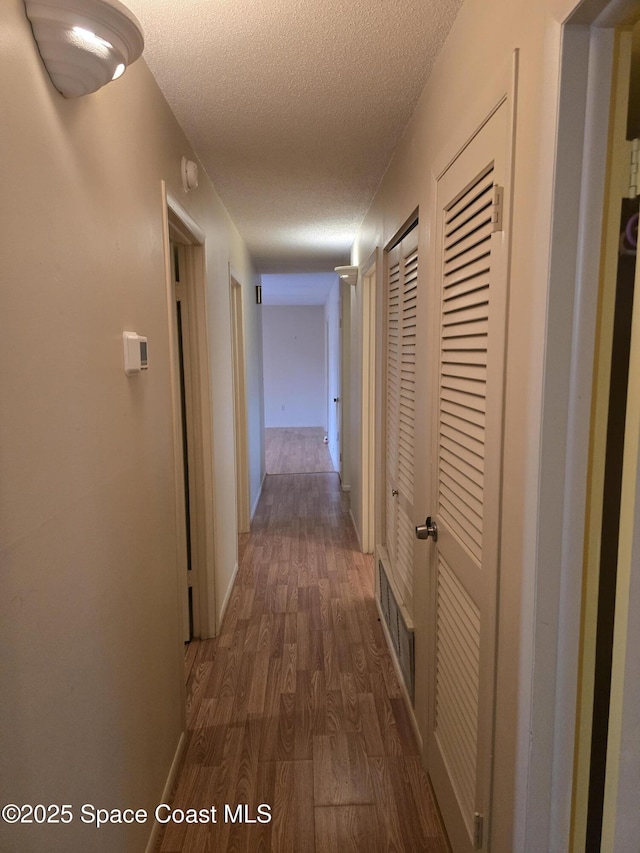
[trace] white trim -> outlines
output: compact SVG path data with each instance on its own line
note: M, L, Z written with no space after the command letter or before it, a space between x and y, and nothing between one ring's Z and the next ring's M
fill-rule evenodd
M165 181L162 181L166 198L166 205L182 222L188 231L192 239L199 244L204 244L206 240L206 234L195 221L188 212L177 200L170 191L166 189Z
M221 607L218 625L222 626L226 611L229 604L235 582L239 568L239 563L236 561L227 589L224 600Z
M251 510L251 520L253 520L259 502L262 495L262 493L267 474L265 473L262 478L258 491L257 495Z
M523 600L535 601L535 608L523 606L521 663L523 673L530 672L530 683L521 685L521 707L514 835L514 849L527 853L566 853L570 846L581 612L584 533L596 311L603 208L604 160L607 145L610 77L606 68L611 52L611 35L570 25L558 28L560 86L559 90L552 205L551 238L540 449L539 496L533 515L537 517L535 575L523 582Z
M194 291L190 300L189 322L193 337L192 380L194 395L194 424L197 452L196 479L195 489L197 497L193 507L196 532L193 543L193 553L197 555L198 568L197 579L198 587L194 602L198 609L193 621L199 624L199 637L203 639L215 636L216 616L215 560L214 551L215 522L211 385L205 260L205 233L182 206L167 190L166 183L161 180L162 207L169 344L174 446L174 462L176 493L176 520L178 535L176 560L179 567L186 547L184 524L184 510L179 493L182 489L183 473L183 461L181 441L180 381L176 373L177 360L170 250L170 226L179 233L190 252L187 261L188 277Z
M363 267L357 283L361 290L362 385L361 404L361 481L359 485L361 491L360 500L362 528L360 542L361 550L366 553L374 553L375 547L376 440L376 407L377 403L376 372L376 337L377 299L378 293L377 284L380 267L379 249L377 247Z
M564 32L563 51L567 49L567 79L575 79L578 62L571 52L576 49L588 55L585 119L581 131L584 147L579 158L580 142L566 138L566 158L582 159L582 172L580 176L580 215L576 230L574 316L571 350L567 355L570 363L564 493L561 510L563 521L557 640L558 658L550 806L550 851L569 850L569 838L577 695L574 686L578 680L586 497L587 491L594 353L596 345L596 321L603 215L613 43L613 31L593 29L588 46L583 43L583 34L577 27L574 33ZM553 251L551 261L551 288L561 300L566 287L567 273ZM561 246L568 261L567 229L561 211L555 242ZM560 183L555 189L561 206L571 195ZM540 524L542 531L552 507L540 507ZM563 356L553 356L556 371ZM565 216L575 216L575 210L565 211ZM549 423L550 432L558 428ZM557 329L559 340L564 332Z
M182 641L188 639L187 566L187 533L185 503L183 447L184 440L181 416L181 394L178 367L179 355L174 300L173 263L171 257L171 243L169 219L169 210L163 181L162 186L162 208L168 341L169 345L169 362L172 426L174 485L174 501L176 540L175 567L177 584L178 605L180 616Z
M355 518L354 518L352 509L350 506L349 512L349 516L351 520L352 526L356 535L357 540L360 551L363 551L361 536L356 524Z
M183 756L186 746L186 732L182 731L178 743L160 801L154 805L159 805L163 803L170 803L174 785L181 766ZM160 824L154 819L150 835L145 849L145 853L153 853L155 852L160 833L165 828L164 824Z
M246 384L244 312L244 288L241 280L229 262L229 283L232 360L233 379L235 458L237 525L238 533L248 533L250 526L250 500Z

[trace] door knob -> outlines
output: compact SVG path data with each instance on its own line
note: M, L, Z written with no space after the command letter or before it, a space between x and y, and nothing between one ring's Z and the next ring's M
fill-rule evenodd
M334 397L333 399L334 403L336 403L340 401L340 398L338 397Z
M395 497L399 495L399 491L396 489L392 489L392 493L391 491L392 497Z
M430 536L436 543L438 536L438 531L437 524L430 515L426 520L424 525L419 525L415 527L415 533L417 538L423 540L428 539Z

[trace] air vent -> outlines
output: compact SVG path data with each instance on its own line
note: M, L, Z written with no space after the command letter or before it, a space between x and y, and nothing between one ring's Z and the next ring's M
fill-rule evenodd
M415 653L414 630L408 627L387 576L383 562L378 560L380 608L386 623L393 650L400 667L406 687L412 702L414 701L415 677Z

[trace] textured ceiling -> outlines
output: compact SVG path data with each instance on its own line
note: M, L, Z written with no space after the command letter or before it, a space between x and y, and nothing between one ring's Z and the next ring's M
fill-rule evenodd
M127 5L140 20L145 34L145 58L170 105L248 245L260 272L325 271L348 261L349 249L462 0L126 0Z

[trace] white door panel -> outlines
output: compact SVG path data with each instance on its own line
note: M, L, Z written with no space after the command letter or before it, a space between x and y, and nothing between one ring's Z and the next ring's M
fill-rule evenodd
M386 314L386 358L385 409L386 413L385 470L385 541L394 583L402 598L402 603L412 615L413 607L414 516L416 360L418 277L418 231L415 225L386 255L387 271Z
M505 333L507 290L505 275L505 234L497 220L504 186L508 137L508 110L504 103L438 181L436 237L438 281L437 328L432 356L437 369L432 415L435 425L432 457L435 474L431 509L439 530L431 564L434 575L432 607L433 619L431 694L428 746L428 767L455 853L487 848L489 828L481 822L488 818L490 801L501 473Z

